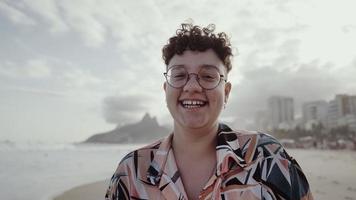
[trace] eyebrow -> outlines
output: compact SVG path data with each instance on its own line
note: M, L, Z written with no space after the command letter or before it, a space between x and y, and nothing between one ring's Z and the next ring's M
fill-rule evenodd
M179 64L181 65L177 65L167 66L167 70L171 69L169 68L178 67L185 67L185 65Z
M207 64L203 64L199 66L199 68L206 67L214 67L218 69L218 67L214 65ZM178 67L185 67L185 65L183 64L176 64L178 65L174 65L167 67L167 70L171 69L169 68Z

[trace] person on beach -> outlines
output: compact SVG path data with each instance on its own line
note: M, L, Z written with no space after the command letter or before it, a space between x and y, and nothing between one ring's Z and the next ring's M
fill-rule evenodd
M214 33L216 26L212 24L204 28L185 22L176 32L162 49L163 59L166 65L165 80L163 85L168 109L174 120L173 132L165 138L145 147L136 150L130 153L123 158L111 179L109 187L105 196L105 200L142 199L193 200L197 199L230 200L234 199L249 200L275 200L279 199L298 200L312 200L309 184L298 163L290 156L276 139L266 133L233 130L225 124L219 122L219 116L222 110L226 107L231 89L231 84L228 80L228 74L231 69L232 48L228 38L224 32Z

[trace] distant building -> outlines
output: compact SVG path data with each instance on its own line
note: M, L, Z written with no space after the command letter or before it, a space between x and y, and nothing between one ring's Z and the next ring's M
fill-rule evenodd
M275 129L274 128L286 129L290 129L293 123L294 119L294 103L293 98L289 97L275 96L273 96L268 99L268 110L269 124L269 128Z
M268 114L269 113L265 110L261 110L257 112L255 116L255 126L254 128L260 131L264 131L268 130L268 122L269 124L268 117L269 119Z
M257 112L254 119L254 128L260 130L285 129L293 129L297 127L304 128L310 131L315 126L321 124L324 128L329 129L335 128L343 126L348 126L349 129L356 131L356 95L351 95L344 94L340 95L336 95L334 99L328 102L323 100L307 102L302 105L302 116L296 120L294 116L294 102L292 97L273 96L268 99L267 110Z
M337 122L339 118L340 114L337 104L338 103L334 100L331 100L329 103L327 113L327 128L330 129L336 127L337 127L338 123Z
M334 100L330 101L329 104L327 114L327 126L329 129L334 128L339 126L343 126L347 125L350 129L356 130L356 95L348 95L345 94L341 95L336 95Z
M337 122L338 126L348 126L349 129L356 131L356 115L348 114L347 115L340 118L339 118Z
M352 115L356 115L356 95L353 96L344 94L342 95L336 95L335 100L336 102L341 115L340 118L341 116Z
M320 124L321 124L325 127L326 127L327 121L328 107L328 103L325 101L320 100L322 101L316 101L304 103L302 107L302 120L304 125L304 129L311 130L313 126Z

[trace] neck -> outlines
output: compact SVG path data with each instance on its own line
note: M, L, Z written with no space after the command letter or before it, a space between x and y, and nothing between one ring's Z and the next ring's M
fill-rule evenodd
M186 155L193 158L198 157L210 155L215 155L216 140L216 136L218 129L218 122L212 126L198 129L189 129L183 128L177 124L174 125L174 135L172 143L175 155L176 154Z

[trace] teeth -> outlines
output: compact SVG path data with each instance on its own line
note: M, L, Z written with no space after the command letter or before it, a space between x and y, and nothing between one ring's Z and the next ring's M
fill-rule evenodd
M205 105L206 103L204 101L196 100L185 100L181 102L183 106L183 107L188 108L198 108Z
M195 100L185 100L181 103L184 105L204 105L205 103L203 101Z

